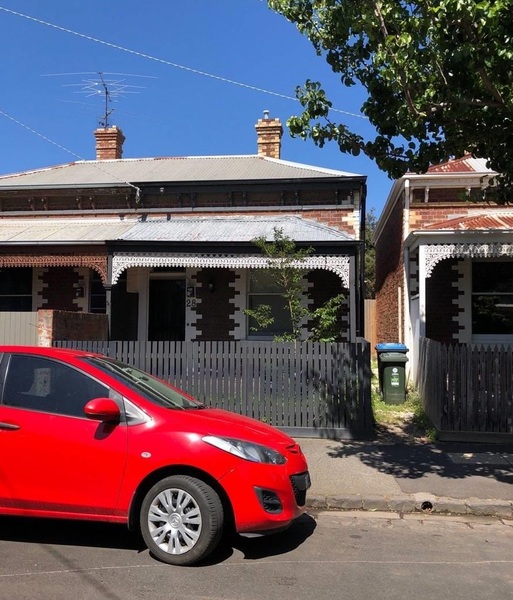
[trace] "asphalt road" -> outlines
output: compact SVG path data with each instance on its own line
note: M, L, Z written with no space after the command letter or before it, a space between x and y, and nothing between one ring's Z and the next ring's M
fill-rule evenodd
M287 533L267 538L235 539L235 546L225 545L204 565L188 568L163 565L152 558L136 536L127 532L123 526L0 518L0 599L11 600L31 599L46 600L94 599L121 600L186 600L311 600L317 598L324 600L384 600L399 599L418 600L444 598L455 600L510 600L513 596L513 522L489 518L407 515L403 518L393 513L321 513L303 516Z

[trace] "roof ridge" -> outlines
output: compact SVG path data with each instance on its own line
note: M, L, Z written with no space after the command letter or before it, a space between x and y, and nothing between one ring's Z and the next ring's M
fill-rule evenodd
M100 160L96 159L88 159L78 160L71 164L88 164L97 163L101 164L110 163L117 163L154 161L173 160L213 159L256 158L260 157L257 155L175 155L173 156L166 156L130 157L114 159L104 159Z

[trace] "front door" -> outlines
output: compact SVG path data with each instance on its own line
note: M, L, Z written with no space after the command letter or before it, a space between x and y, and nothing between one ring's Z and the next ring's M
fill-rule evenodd
M185 341L185 279L150 279L149 287L148 341Z

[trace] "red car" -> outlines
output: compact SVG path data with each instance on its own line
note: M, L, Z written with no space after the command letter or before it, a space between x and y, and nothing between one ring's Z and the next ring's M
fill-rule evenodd
M305 458L298 444L279 430L252 419L203 405L183 392L142 371L104 356L79 351L36 347L0 346L0 384L2 389L0 415L0 514L102 521L127 524L132 529L139 528L151 554L164 562L181 565L192 564L206 557L217 545L225 528L231 526L239 533L272 532L285 528L303 512L310 480Z

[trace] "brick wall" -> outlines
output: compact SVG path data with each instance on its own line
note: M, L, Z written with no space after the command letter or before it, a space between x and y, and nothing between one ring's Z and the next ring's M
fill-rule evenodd
M198 285L196 289L196 295L198 299L196 325L197 334L195 340L200 341L214 340L219 341L230 341L234 339L233 333L235 326L234 312L235 308L233 301L236 293L234 286L235 278L235 272L228 269L202 269L196 276ZM213 290L209 290L212 284Z
M463 218L475 214L482 214L484 209L486 212L490 211L490 206L467 202L463 203L447 204L443 206L435 206L427 204L422 206L415 206L411 208L409 217L410 229L422 229L437 223L459 217Z
M376 245L376 313L377 317L376 330L377 342L387 342L404 341L400 339L400 328L399 324L403 319L403 306L400 300L404 295L403 259L402 244L403 233L402 226L403 202L399 201L396 204Z
M107 315L64 311L56 310L46 310L42 309L38 311L38 345L43 346L51 346L53 341L72 340L82 341L99 340L108 340L108 320Z
M68 267L53 268L45 269L41 276L42 283L41 296L42 300L41 304L43 308L68 311L75 311L79 310L75 297L76 289L80 282L80 277L75 268Z
M426 324L426 337L444 343L450 343L458 340L459 326L457 320L459 314L458 299L460 294L457 284L458 278L457 259L448 259L438 263L434 269L430 277L426 279L426 313L428 317Z
M343 232L356 239L359 239L360 232L358 219L353 207L338 206L327 209L314 208L297 211L284 207L278 211L277 210L267 211L265 209L237 212L236 210L228 212L218 211L213 212L203 211L201 213L184 211L172 216L174 220L183 217L192 217L196 218L200 216L203 218L213 217L231 217L236 218L240 216L264 216L268 217L279 216L297 216L307 220L315 221Z
M400 268L390 274L380 291L376 296L376 313L377 317L376 332L377 342L403 342L404 340L400 338L400 329L399 324L404 320L404 312L402 302L400 305L400 300L403 296L403 276Z

